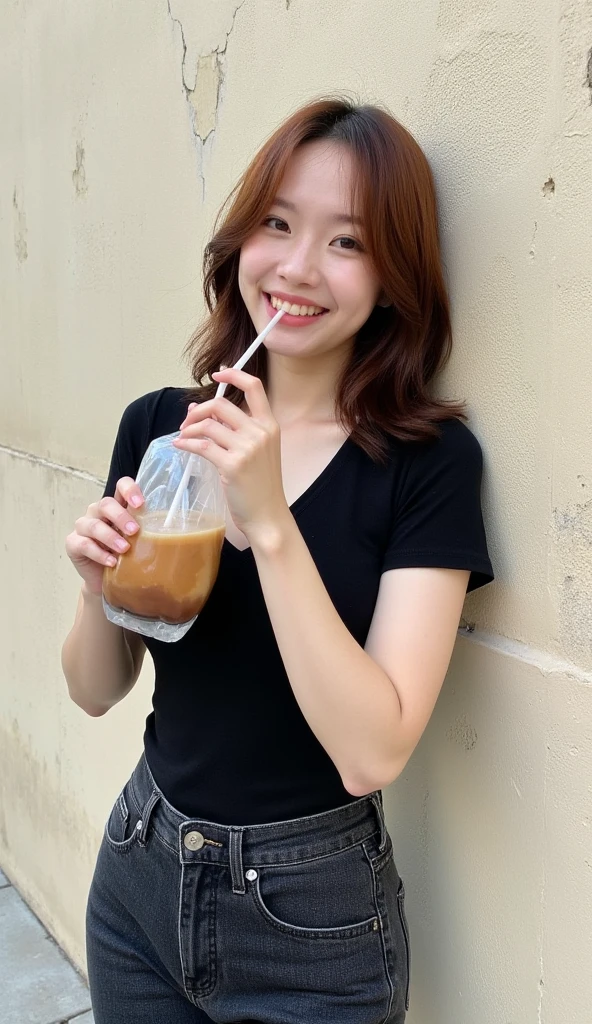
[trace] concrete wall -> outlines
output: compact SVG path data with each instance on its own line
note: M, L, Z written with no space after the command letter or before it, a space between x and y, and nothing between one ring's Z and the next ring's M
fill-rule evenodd
M0 623L0 862L78 965L83 963L83 904L107 809L137 757L152 683L148 667L132 696L102 720L89 720L68 701L58 662L61 642L72 620L79 585L63 551L63 538L100 488L121 409L145 390L188 380L179 352L201 314L199 259L219 203L263 138L294 106L320 92L344 89L387 103L418 137L432 162L439 188L445 261L453 302L456 348L441 390L469 400L471 424L486 450L485 513L498 581L466 601L465 623L437 710L407 770L386 798L399 867L407 883L413 959L411 1024L589 1024L592 890L592 461L590 321L592 312L592 6L585 0L193 0L130 0L126 3L14 0L0 6L0 497L2 516Z

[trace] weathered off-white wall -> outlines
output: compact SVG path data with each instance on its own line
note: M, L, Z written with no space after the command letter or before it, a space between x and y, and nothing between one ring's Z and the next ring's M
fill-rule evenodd
M152 684L148 667L132 696L102 720L89 720L68 701L58 662L61 642L72 620L78 587L63 551L63 537L100 489L119 415L127 402L147 390L188 379L179 352L201 314L200 258L216 209L258 144L288 111L317 93L345 89L387 104L416 134L431 160L439 187L445 260L453 301L457 347L441 388L469 401L472 425L486 452L485 511L498 582L467 600L464 619L476 629L459 639L449 677L428 730L404 775L385 796L400 870L406 881L413 947L412 1024L589 1024L592 896L592 449L590 324L592 311L592 7L588 0L332 0L135 0L114 4L13 0L0 6L0 314L2 323L0 385L0 575L0 862L71 956L83 965L83 910L93 862L107 809L137 757Z

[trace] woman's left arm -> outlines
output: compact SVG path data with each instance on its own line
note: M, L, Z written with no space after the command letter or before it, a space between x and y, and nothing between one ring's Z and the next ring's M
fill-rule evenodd
M290 683L307 722L337 767L346 790L357 797L387 786L400 774L427 725L449 665L469 577L468 571L424 568L397 569L384 572L365 650L355 641L336 611L296 524L292 518L271 542L254 540L253 549L270 618Z
M419 568L392 569L384 573L365 650L354 639L336 611L286 501L282 487L279 431L260 380L240 371L227 370L213 376L244 390L251 416L221 398L193 407L185 420L177 446L204 456L219 468L232 518L251 544L273 630L292 689L309 726L336 765L346 790L357 797L384 787L399 776L428 723L450 661L469 578L466 570Z

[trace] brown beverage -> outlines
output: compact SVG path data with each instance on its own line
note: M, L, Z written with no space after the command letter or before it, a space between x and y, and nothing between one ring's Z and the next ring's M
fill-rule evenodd
M226 526L210 514L195 512L178 513L168 529L163 529L167 511L135 514L141 530L130 540L130 549L119 557L115 567L106 567L103 576L103 591L105 599L112 607L124 609L139 616L157 619L174 624L187 622L200 612L209 596L218 572L221 550Z

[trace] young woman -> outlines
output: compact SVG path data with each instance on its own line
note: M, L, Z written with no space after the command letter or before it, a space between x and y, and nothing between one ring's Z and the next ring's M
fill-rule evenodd
M440 265L434 186L426 159L409 133L388 112L339 100L313 102L286 121L256 154L205 254L205 292L210 315L192 341L194 389L164 388L132 402L121 420L104 497L89 507L67 539L67 552L84 581L75 623L64 645L63 662L71 698L91 715L102 715L133 688L147 647L155 664L154 710L147 719L144 755L109 815L88 905L88 964L96 1024L239 1022L274 1024L402 1024L408 1004L410 949L401 882L383 817L380 790L399 776L429 721L450 660L465 594L493 579L480 508L482 456L478 442L462 421L463 406L436 400L429 388L450 350L449 308ZM181 429L178 448L204 456L219 470L230 511L219 574L207 605L183 640L169 644L139 637L107 622L100 603L102 569L127 549L135 524L129 512L144 500L134 479L150 439ZM243 373L229 369L280 305L289 309ZM219 381L230 385L226 399L213 397Z

